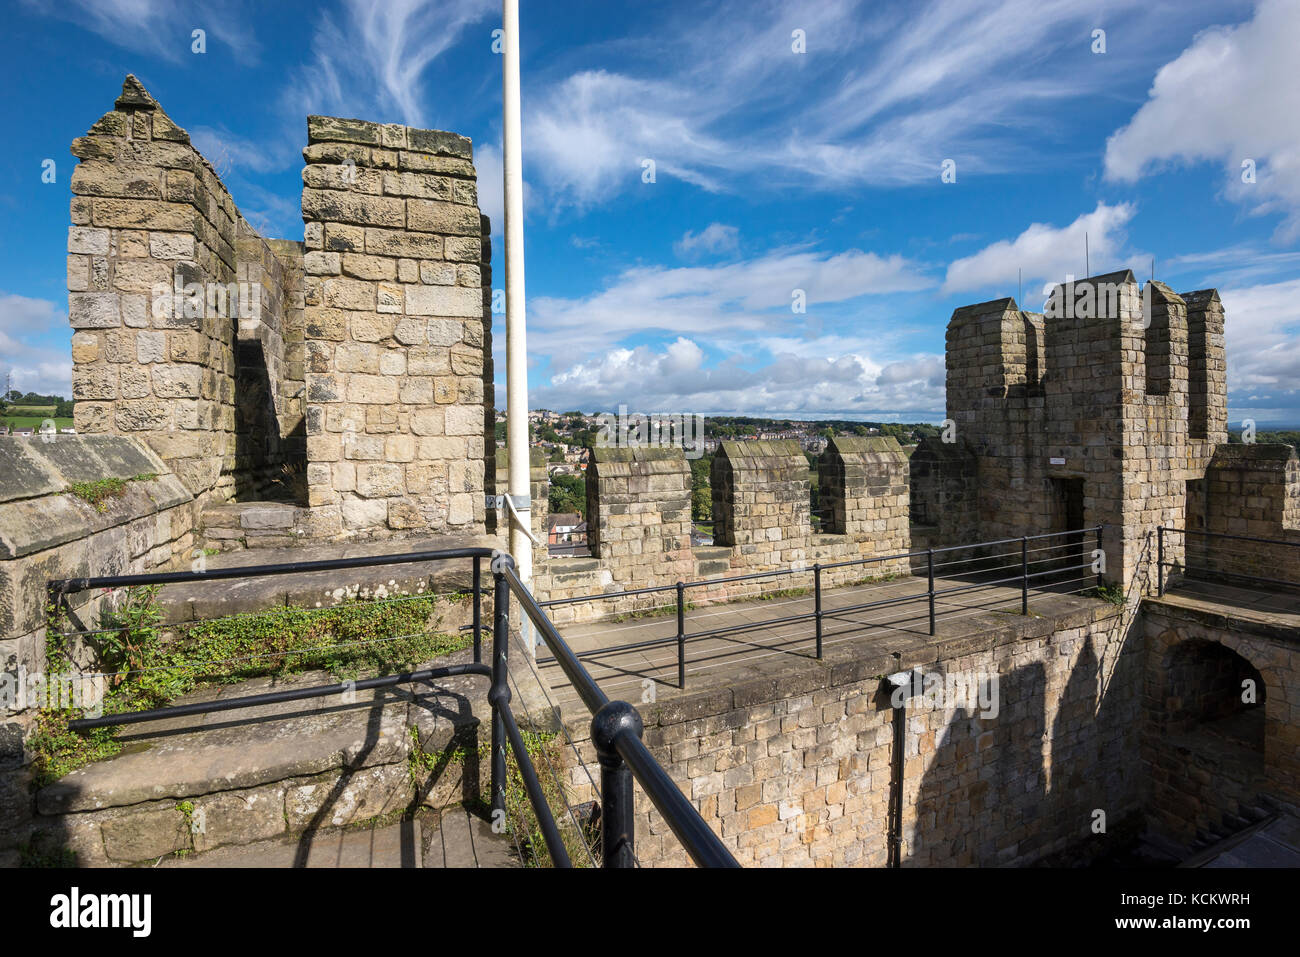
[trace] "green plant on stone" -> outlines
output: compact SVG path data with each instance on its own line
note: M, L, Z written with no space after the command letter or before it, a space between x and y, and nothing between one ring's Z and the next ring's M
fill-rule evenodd
M365 673L390 674L468 647L473 636L429 631L441 598L432 594L382 601L358 599L319 609L292 607L189 624L162 626L156 586L128 590L117 607L102 612L98 632L90 638L99 653L104 672L110 673L104 704L105 715L164 706L179 697L204 686L232 683L267 675L283 675L323 668L342 680ZM80 711L50 710L39 712L29 745L35 754L35 782L38 787L91 762L114 756L121 748L111 727L78 733L68 730L69 719L82 716ZM67 667L67 653L60 636L68 630L66 613L53 604L47 610L47 652L51 673ZM165 642L164 629L175 636Z
M128 483L152 481L158 477L154 473L142 473L125 479L112 477L92 481L71 483L66 492L92 505L98 513L106 512L109 499L118 498L125 494Z
M1115 605L1123 606L1126 602L1126 597L1123 587L1117 583L1106 583L1088 590L1085 594L1091 597L1095 597Z

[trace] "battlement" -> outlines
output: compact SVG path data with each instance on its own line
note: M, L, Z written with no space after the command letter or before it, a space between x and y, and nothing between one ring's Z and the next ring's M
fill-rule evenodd
M202 507L269 500L293 506L281 538L367 539L426 532L482 533L486 526L484 495L494 475L488 222L478 209L471 143L455 133L320 116L308 117L302 199L304 241L266 239L244 218L215 170L134 76L128 76L113 108L76 141L67 267L77 431L136 436L167 464ZM218 547L239 544L222 533Z
M1158 524L1181 525L1186 516L1187 484L1202 479L1217 448L1227 440L1226 389L1222 302L1213 288L1180 295L1156 279L1141 285L1128 268L1054 286L1041 315L1022 311L1013 299L1005 298L955 309L947 329L947 411L962 453L942 449L931 439L913 457L912 513L927 527L926 535L963 532L962 538L994 539L1104 523L1116 529L1122 581L1135 567L1144 532Z

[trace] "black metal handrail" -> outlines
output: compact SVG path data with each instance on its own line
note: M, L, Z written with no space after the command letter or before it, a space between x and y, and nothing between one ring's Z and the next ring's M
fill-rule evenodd
M732 576L571 597L534 603L540 615L545 608L675 591L677 634L595 649L580 654L580 658L604 656L644 648L659 647L675 642L677 646L677 688L683 691L686 686L687 642L780 625L815 621L815 658L823 658L824 620L827 616L924 601L928 604L929 635L937 634L936 599L1003 584L1021 583L1021 614L1028 615L1029 584L1032 580L1071 571L1097 570L1097 586L1103 585L1103 575L1093 562L1042 571L1030 572L1030 566L1045 560L1028 560L1028 543L1044 539L1096 533L1096 550L1101 551L1104 524L1080 529L861 558L829 563L817 563L805 568L783 568ZM736 582L809 573L813 574L813 611L687 633L685 626L685 589L715 586ZM829 569L872 564L913 558L925 558L927 585L926 591L834 608L828 612L823 607L822 573ZM991 547L1008 544L1019 544L1018 572L1005 578L937 589L934 558L937 554ZM556 658L538 658L539 664L559 663L567 675L568 669ZM1048 548L1072 548L1074 543L1068 543ZM982 574L1000 569L986 569L972 572Z
M514 753L527 796L554 865L573 866L512 709L509 682L509 600L512 590L553 651L569 651L528 590L514 574L513 562L507 554L485 547L460 548L312 561L145 574L96 576L49 581L50 600L57 605L73 593L94 589L208 581L464 559L473 560L473 662L327 685L316 685L211 702L199 702L69 721L69 729L77 731L317 698L459 675L487 676L492 680L488 695L492 713L490 807L494 822L505 815L506 747ZM634 865L630 769L696 861L704 866L737 866L735 861L640 740L641 719L634 708L624 702L610 702L575 657L566 671L571 682L585 692L584 701L599 702L592 729L602 767L601 815L605 867ZM482 610L482 560L491 560L494 577L492 661L484 665L481 652Z
M1277 545L1292 548L1300 548L1300 541L1293 541L1210 531L1162 526L1157 526L1157 595L1164 596L1167 583L1166 568L1178 568L1176 563L1166 561L1166 534L1180 534L1184 536L1184 549L1187 544L1187 536L1251 542L1256 544ZM1216 569L1215 572L1230 579L1255 584L1278 585L1293 588L1300 587L1300 581L1248 575L1232 570ZM1183 568L1188 571L1194 570L1187 565L1185 555Z
M516 575L512 558L503 554L493 561L493 573L506 582L592 716L591 734L601 768L602 825L602 850L605 867L630 866L634 858L634 804L631 784L635 777L697 865L705 867L738 867L733 856L651 754L641 738L643 724L635 707L624 701L610 701L565 642L536 599Z

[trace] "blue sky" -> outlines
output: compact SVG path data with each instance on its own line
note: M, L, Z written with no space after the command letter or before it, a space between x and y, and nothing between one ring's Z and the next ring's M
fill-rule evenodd
M646 3L525 1L521 4L530 401L536 407L935 420L943 417L943 332L954 307L1017 293L1017 269L1024 271L1022 306L1041 310L1044 283L1084 273L1084 233L1094 274L1127 265L1183 291L1218 286L1226 304L1231 418L1300 424L1300 72L1300 2L990 0ZM72 141L112 106L126 72L135 73L220 171L245 215L268 236L301 239L300 175L308 112L450 129L474 139L483 206L500 237L500 57L491 49L501 5L477 0L293 3L7 0L0 63L7 95L0 106L10 145L0 156L0 364L23 390L67 392L70 368L64 267ZM192 52L192 30L206 30L206 53ZM42 183L43 160L55 160L55 183ZM955 163L955 182L941 181L946 160ZM1254 182L1243 182L1243 162L1253 161ZM503 284L498 242L494 285Z

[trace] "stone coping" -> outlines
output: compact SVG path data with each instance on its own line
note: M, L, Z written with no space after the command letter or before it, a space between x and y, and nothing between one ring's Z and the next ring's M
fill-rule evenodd
M73 436L60 435L45 443L40 436L29 439L0 438L0 559L19 558L104 531L191 501L193 496L156 456L141 443L122 436L103 435ZM148 481L129 482L121 496L104 499L102 511L66 491L72 484L109 478L128 479L147 473L157 477Z
M253 578L184 583L162 587L157 598L168 624L243 613L253 613L286 606L317 607L332 605L351 598L383 598L397 595L462 593L472 588L472 560L462 559L348 569L285 574ZM385 540L367 543L337 543L278 549L244 550L224 553L206 559L208 568L231 568L470 547L500 548L500 541L489 536L436 536ZM483 588L492 585L487 559L483 561Z

